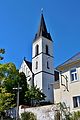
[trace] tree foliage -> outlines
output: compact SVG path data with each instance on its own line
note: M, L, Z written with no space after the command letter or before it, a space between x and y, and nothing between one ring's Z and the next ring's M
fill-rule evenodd
M5 64L0 64L0 80L1 86L4 86L8 92L11 92L13 87L14 87L14 82L16 85L17 81L17 80L21 79L19 77L18 69L17 71L16 68L14 64L12 63L7 63Z
M56 112L55 110L54 120L80 120L80 111L73 112L71 113L65 103L64 102L62 103L58 103L56 106Z
M5 53L5 49L0 49L0 54L3 54ZM0 60L3 60L5 58L0 55Z
M70 120L80 120L80 111L75 111L77 112L73 112L69 119Z
M16 68L16 66L12 63L7 63L5 64L0 64L0 82L1 84L0 85L3 86L4 86L4 87L7 91L8 92L13 93L11 94L15 93L15 101L13 102L17 102L16 101L17 94L16 96L17 92L17 90L13 90L13 88L17 88L18 86L18 82L19 84L19 86L23 88L22 89L20 92L20 104L23 104L24 103L25 93L26 89L27 91L27 86L26 77L24 73L19 73L19 72Z
M3 116L5 116L3 114L5 110L9 109L9 108L14 106L15 105L11 104L13 100L14 96L13 98L13 94L9 93L4 89L6 88L0 87L0 112L1 120L3 120Z
M64 102L62 104L61 102L56 105L56 109L55 116L54 115L55 120L61 120L59 119L64 120L70 120L71 114L69 110L69 109Z
M4 112L4 110L6 110L13 106L12 104L11 106L12 99L13 101L13 97L14 95L10 93L8 93L5 89L5 88L0 87L0 112Z
M36 115L35 117L34 113L30 112L25 112L21 114L21 120L37 120Z
M20 104L26 104L25 101L25 93L28 89L28 84L27 83L25 74L22 72L20 73L19 74L20 77L19 82L19 86L23 88L22 89L20 92Z
M38 88L36 87L38 86L31 86L33 87L28 87L28 89L25 93L26 101L29 102L27 103L31 105L32 102L35 101L38 103L43 100L45 100L45 96L46 97L44 93Z

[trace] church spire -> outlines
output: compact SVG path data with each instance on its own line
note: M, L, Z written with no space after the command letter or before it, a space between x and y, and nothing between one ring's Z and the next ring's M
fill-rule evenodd
M52 40L50 35L51 34L47 32L47 30L44 18L43 14L42 12L41 17L40 24L38 30L38 31L35 36L35 40L41 36L42 36L49 39L50 40Z
M41 19L38 31L37 33L38 35L42 35L43 31L45 33L47 33L46 23L45 25L45 23L43 14L41 14Z

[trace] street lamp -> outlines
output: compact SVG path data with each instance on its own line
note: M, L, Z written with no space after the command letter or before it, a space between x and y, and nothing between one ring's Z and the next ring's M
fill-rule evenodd
M17 90L17 101L16 114L16 120L20 119L19 118L19 93L22 88L23 87L19 87L19 83L18 82L18 87L17 88L13 88L13 90Z

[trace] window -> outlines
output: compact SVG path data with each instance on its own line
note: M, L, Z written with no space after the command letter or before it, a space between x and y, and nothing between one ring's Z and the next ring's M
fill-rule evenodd
M38 61L36 61L36 69L38 69Z
M71 77L71 81L73 81L77 80L77 73L76 69L74 69L70 71Z
M39 53L39 45L36 45L35 50L35 55L36 57Z
M77 97L73 97L73 107L75 108L80 106L80 96L75 96Z
M47 60L47 67L49 70L49 62Z
M49 53L48 49L48 45L46 45L46 52L47 56Z
M58 71L54 71L54 81L59 81L59 72Z

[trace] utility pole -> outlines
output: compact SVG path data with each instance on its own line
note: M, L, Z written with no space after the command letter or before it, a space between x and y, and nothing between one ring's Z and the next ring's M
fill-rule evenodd
M19 88L19 84L18 82L18 87L16 88L12 88L15 90L17 90L17 101L16 114L16 120L19 120L19 93L22 88L20 86Z

